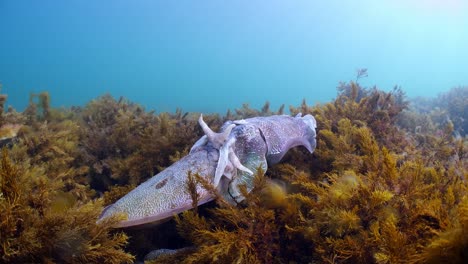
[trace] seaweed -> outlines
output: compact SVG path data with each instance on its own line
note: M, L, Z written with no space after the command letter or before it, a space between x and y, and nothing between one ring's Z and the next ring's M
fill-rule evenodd
M89 188L89 181L86 175L90 169L84 164L81 156L79 130L77 122L69 120L58 122L53 121L47 122L37 122L32 126L24 126L20 132L17 143L12 147L10 155L13 159L24 161L31 167L40 168L50 179L54 179L61 183L60 190L71 193L81 200L85 201L90 199L93 195L94 191Z
M0 94L0 127L4 124L3 117L5 107L5 103L7 99L8 96L5 94ZM0 84L0 91L1 93L2 85L2 84Z
M444 93L439 94L436 98L430 98L418 97L410 100L410 109L401 120L400 125L401 126L413 131L417 127L419 131L417 132L430 133L434 133L446 126L448 122L453 123L454 129L454 136L463 137L468 133L468 87L455 87Z
M432 138L423 146L414 139L420 136L398 127L397 122L407 103L399 88L387 93L374 89L361 91L359 86L352 83L349 88L341 90L336 100L327 104L310 107L304 102L299 108L290 108L293 114L298 112L314 114L319 124L318 145L312 159L306 160L302 151L297 151L286 158L286 162L269 169L265 177L261 171L256 175L253 192L243 194L247 199L236 206L230 205L217 196L218 206L209 210L208 214L199 214L196 210L183 213L176 220L179 232L194 248L157 258L154 262L159 263L174 261L185 263L283 263L292 261L302 263L421 263L447 261L453 255L458 256L452 260L462 263L468 259L463 252L466 247L464 228L467 188L466 175L467 171L466 156L468 143L453 136L453 125L448 124L442 133L424 135ZM452 249L444 255L439 249L446 246ZM376 119L386 116L385 124ZM382 111L382 115L374 116L375 111ZM205 183L206 190L214 189Z
M115 217L97 225L95 221L103 204L100 201L74 204L66 207L57 207L53 205L61 193L56 191L61 184L56 180L46 176L40 168L30 167L22 163L15 164L8 156L8 151L3 148L0 166L0 209L2 213L0 217L0 253L3 262L10 263L95 263L99 262L114 263L130 263L134 258L122 250L127 240L126 234L120 233L110 234L111 226L120 219Z
M314 252L320 262L349 263L404 263L418 253L418 249L426 244L436 231L440 231L449 220L450 209L466 194L466 184L454 181L454 177L447 177L441 169L427 168L415 162L405 162L398 166L397 157L383 147L376 152L372 152L371 156L363 159L365 171L358 173L354 170L341 170L326 174L327 178L317 182L301 175L289 166L284 169L292 175L293 183L301 192L302 198L311 196L304 205L308 205L304 211L306 219L310 219L309 226L299 227L299 231L305 232L311 243L315 245ZM447 185L457 190L445 196Z
M9 107L7 112L5 112L5 104L7 100L8 96L0 93L0 143L0 147L7 146L11 146L14 141L15 141L20 129L21 129L24 122L24 118L11 107ZM2 86L0 83L0 91L1 93Z
M33 124L34 122L41 121L50 120L50 113L51 109L50 102L50 96L48 92L45 91L40 93L30 93L29 104L25 111L24 110L24 115L27 116L28 124Z
M437 234L418 256L412 261L415 263L465 263L468 258L466 249L468 248L468 199L465 197L459 205L457 209L457 221L449 224L451 225L445 230L441 232L437 232Z
M47 263L132 262L135 254L141 260L148 251L163 247L187 247L159 257L151 262L214 263L409 263L466 262L467 194L468 144L465 132L466 99L462 96L464 88L458 88L434 100L421 100L410 105L401 89L397 87L387 93L375 88L364 88L357 82L368 73L361 69L355 82L341 83L335 101L310 106L304 101L297 107L290 107L291 114L313 114L317 121L317 148L312 156L302 148L291 150L281 164L270 167L265 175L260 169L254 179L254 189L248 194L244 185L239 187L246 199L237 205L227 203L212 185L196 174L190 174L186 188L196 206L199 197L194 186L199 183L212 194L216 202L198 207L155 229L116 230L110 229L119 217L96 223L103 206L112 203L139 184L187 154L190 146L204 134L197 124L198 113L187 113L178 108L175 113L155 113L123 98L115 99L110 94L96 98L83 107L52 108L48 93L31 95L30 106L22 114L10 109L0 114L0 124L5 127L20 125L12 142L6 144L0 164L0 242L1 262L12 263L32 262ZM274 112L267 101L261 109L252 109L247 104L223 116L216 114L203 116L213 130L218 130L225 120L282 114L285 106Z
M264 189L266 183L261 168L255 177L253 195L247 193L246 188L241 188L242 194L247 196L247 201L245 205L241 207L234 206L223 200L217 200L221 207L211 210L212 218L207 219L197 214L196 210L183 213L181 217L176 218L179 231L183 236L193 241L195 247L186 258L183 263L271 263L274 259L279 250L278 245L279 233L275 223L275 214L273 210L260 207L260 197L258 193L260 189ZM190 192L197 192L193 190Z
M227 120L238 119L249 118L259 116L268 116L277 114L280 115L284 113L284 104L281 105L277 111L272 111L270 108L270 102L266 101L262 108L260 110L254 109L252 109L248 103L244 103L241 108L235 110L236 115L232 115L230 111L228 111L225 119Z
M457 87L453 88L447 92L442 94L438 96L437 100L441 108L447 109L448 114L451 121L453 122L455 131L457 131L463 138L468 132L468 87Z
M338 90L338 96L334 101L323 105L318 105L314 107L308 106L304 99L300 107L290 107L290 112L294 115L298 113L307 114L313 114L317 121L318 126L318 130L325 129L335 132L337 130L339 121L344 118L349 119L353 125L367 125L372 131L379 143L386 144L389 148L396 149L405 145L404 134L396 125L399 115L408 105L403 92L400 88L396 87L390 92L385 92L376 88L368 89L362 87L356 83L352 82L350 83L340 83ZM317 138L320 140L320 133Z
M82 129L81 133L84 158L87 164L91 164L90 176L92 187L98 190L105 191L115 184L122 186L129 184L136 185L157 173L188 152L189 147L201 134L196 125L196 119L182 114L180 110L173 115L166 113L162 113L157 115L152 112L145 112L143 107L128 101L122 98L117 101L109 95L104 95L88 104L81 112L82 119L81 123ZM211 122L212 118L208 116L207 121Z

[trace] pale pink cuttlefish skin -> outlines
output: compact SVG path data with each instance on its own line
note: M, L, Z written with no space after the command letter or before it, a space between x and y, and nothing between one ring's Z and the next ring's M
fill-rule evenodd
M192 208L192 200L187 190L188 173L197 173L213 185L225 199L231 202L240 202L243 198L238 189L239 184L245 184L249 192L252 188L254 173L260 168L265 172L268 165L279 162L288 150L296 146L304 146L312 153L316 146L316 122L312 115L305 115L303 118L300 114L295 117L284 115L265 117L257 117L246 119L226 122L222 127L220 133L213 132L204 122L201 115L199 121L205 135L194 144L189 154L140 185L113 204L104 209L98 221L116 214L126 214L127 219L118 223L115 227L126 227L152 223L162 223L177 214ZM196 188L199 195L199 205L210 201L215 198L199 184Z
M121 222L115 227L121 227L134 226L154 222L163 222L169 219L174 215L192 208L192 200L186 189L187 172L191 171L205 177L209 175L213 175L216 168L216 163L218 156L216 151L211 151L201 150L197 152L186 156L161 172L140 185L113 204L105 208L100 218L102 219L117 213L123 213L127 215L127 220ZM202 186L197 186L197 191L200 195L199 204L203 204L213 199L210 195Z

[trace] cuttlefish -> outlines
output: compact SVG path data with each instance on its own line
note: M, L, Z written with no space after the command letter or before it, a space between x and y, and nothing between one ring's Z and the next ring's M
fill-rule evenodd
M225 122L218 133L212 131L204 121L201 114L198 121L205 134L192 147L189 154L140 185L111 205L104 209L98 221L116 214L126 214L127 219L119 222L116 227L124 227L135 226L150 223L162 223L177 214L192 208L192 199L186 188L188 179L190 173L197 173L216 188L220 195L230 202L239 202L244 199L239 190L239 185L245 185L248 192L252 190L254 177L258 170L266 171L268 166L280 162L288 150L297 146L304 146L311 154L316 146L316 121L312 115L305 115L299 114L294 117L286 115L277 115L266 117L257 117ZM214 199L213 195L199 184L195 187L199 196L198 205L206 203Z

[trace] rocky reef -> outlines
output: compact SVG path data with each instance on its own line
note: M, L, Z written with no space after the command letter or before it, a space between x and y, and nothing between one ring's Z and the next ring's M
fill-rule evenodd
M196 200L195 182L200 183L216 197L215 201L185 212L161 226L126 229L112 229L121 216L95 223L103 208L187 154L192 144L204 134L197 124L199 113L185 113L181 110L171 113L156 113L128 100L105 95L93 100L83 107L55 108L50 106L51 98L47 92L31 95L29 107L21 113L11 108L4 111L7 95L0 95L0 126L2 151L0 166L0 254L2 263L130 263L143 260L145 255L153 251L146 263L430 263L466 263L468 243L468 186L467 87L457 87L434 99L408 100L401 89L396 88L388 92L361 87L358 82L340 83L336 99L330 102L311 106L306 103L288 108L291 114L311 114L317 119L317 148L312 156L306 149L295 149L286 155L283 162L269 168L266 175L260 169L254 179L252 191L248 192L245 186L238 186L245 199L237 204L228 202L208 183L195 174L190 176L187 192ZM204 115L204 121L217 132L223 121L284 113L284 106L273 112L267 102L261 110L252 109L246 104L241 108L222 116L218 114Z

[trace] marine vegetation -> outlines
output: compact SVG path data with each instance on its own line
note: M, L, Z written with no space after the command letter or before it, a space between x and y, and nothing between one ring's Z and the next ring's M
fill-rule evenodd
M117 101L111 95L105 95L90 102L85 108L80 111L81 140L84 162L90 165L89 177L93 188L102 191L107 191L112 186L136 185L156 174L187 153L189 149L189 143L197 139L200 133L196 125L196 119L191 119L187 114L183 114L180 109L174 114L162 113L157 115L153 112L146 112L143 107L121 98ZM215 117L208 117L207 122L217 121Z
M127 237L123 232L111 234L110 227L120 219L116 218L97 224L93 220L99 215L99 211L102 206L102 201L92 201L85 203L77 202L74 195L61 191L62 182L47 175L44 168L32 166L24 161L18 163L14 162L9 158L8 150L3 148L0 165L0 237L0 254L4 263L125 263L132 263L133 257L122 250L126 243Z
M227 111L226 115L225 120L231 120L236 119L249 118L261 116L282 115L284 114L284 110L285 104L281 105L277 111L272 111L271 112L269 100L268 102L267 100L260 110L250 108L249 104L248 103L244 103L241 108L237 109L235 109L235 114L232 114L230 110Z
M5 106L8 96L0 93L0 143L0 147L10 144L15 141L18 134L22 126L23 120L22 116L9 106L8 111L5 112ZM2 85L0 83L0 92L1 92Z
M37 112L25 112L21 118L14 119L8 116L10 122L20 122L22 126L18 133L17 142L2 150L0 167L0 244L1 263L96 263L100 262L115 263L131 263L134 257L123 250L127 242L127 235L121 232L114 232L111 228L120 218L113 219L97 224L95 220L99 215L103 203L101 199L93 199L95 192L89 186L86 177L88 169L80 160L79 137L79 127L74 120L63 118L63 115L45 115L37 116ZM17 116L17 112L9 111L13 116ZM50 109L45 104L42 109Z
M283 263L291 261L301 263L439 263L443 262L464 263L467 259L466 221L467 167L467 142L453 137L449 127L439 138L446 144L425 146L425 151L440 152L439 147L450 146L436 160L425 152L419 152L418 145L413 145L414 136L396 126L398 114L406 107L401 92L397 90L387 93L374 89L363 92L358 84L351 84L346 92L341 92L335 102L311 107L303 103L300 108L291 108L291 112L311 113L316 116L319 130L314 161L306 162L317 166L296 166L305 159L301 152L294 153L287 162L274 167L267 175L282 182L275 182L257 174L253 190L248 194L242 186L246 200L235 207L218 196L218 207L210 209L206 215L201 215L195 211L185 212L177 221L179 232L196 246L187 251L160 256L155 263L166 263L177 260L187 263ZM378 117L386 117L387 124L380 123L374 115L375 111L383 111ZM360 100L356 94L364 94ZM443 247L451 249L441 251Z
M424 132L430 132L435 133L444 127L449 122L453 123L454 129L454 134L463 137L468 133L468 86L462 87L455 87L444 93L439 94L436 98L427 98L421 97L415 98L410 101L410 111L405 112L405 118L401 120L400 126L414 129L417 133Z
M315 116L317 127L317 147L312 155L303 147L291 149L278 164L265 167L244 165L252 172L250 185L240 182L231 184L242 199L231 200L196 171L187 172L184 190L191 209L156 227L113 229L127 216L118 215L97 221L105 206L114 203L137 186L190 154L190 148L195 144L203 149L206 145L195 142L207 133L197 125L200 113L185 113L179 109L174 113L155 113L125 99L104 95L82 107L58 108L49 107L54 94L40 93L31 95L30 106L23 112L17 112L11 107L5 110L7 95L1 97L0 127L15 128L15 135L3 145L0 164L0 263L130 263L136 260L148 263L467 263L468 204L467 191L468 163L468 141L464 126L467 101L462 87L440 96L446 104L434 104L432 108L407 99L399 87L387 92L374 88L364 88L357 82L341 83L335 101L310 106L305 102L288 110L293 117L298 113ZM229 120L283 114L284 107L272 112L267 102L261 110L252 109L246 104L225 116L203 114L204 123L214 131L224 131L223 123ZM209 194L213 201L198 207L201 191Z
M468 133L468 108L467 104L468 100L468 87L464 87L457 87L453 88L447 92L439 95L436 99L440 108L447 109L448 114L450 119L454 124L454 128L462 137Z

